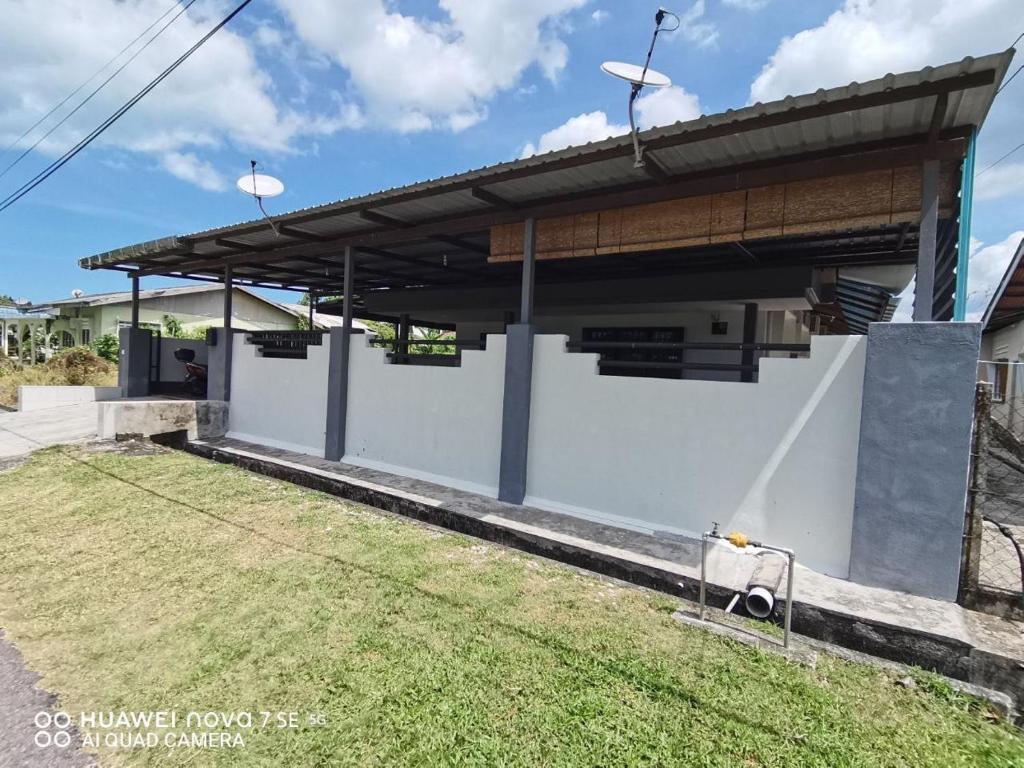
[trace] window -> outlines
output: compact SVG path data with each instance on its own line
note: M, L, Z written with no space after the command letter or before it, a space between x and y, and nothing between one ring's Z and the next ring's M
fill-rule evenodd
M81 341L83 345L88 345L91 341L91 329L87 328L83 328L81 331Z
M1005 399L1005 395L1007 388L1009 368L1009 363L1008 359L1004 358L997 361L995 365L995 373L993 385L993 401L1002 403Z
M61 335L61 346L67 348L75 346L74 338L71 332L64 330Z

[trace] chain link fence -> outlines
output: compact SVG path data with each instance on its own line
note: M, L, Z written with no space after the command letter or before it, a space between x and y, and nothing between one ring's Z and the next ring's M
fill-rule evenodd
M1024 618L1024 387L1018 392L1018 382L1024 386L1024 371L1019 364L994 364L984 363L977 391L972 476L965 532L966 536L961 591L962 602L969 607L1007 617Z

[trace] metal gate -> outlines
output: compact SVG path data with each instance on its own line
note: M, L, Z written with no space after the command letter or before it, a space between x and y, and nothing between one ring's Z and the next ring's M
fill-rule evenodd
M971 478L966 522L960 601L967 607L1009 617L1024 618L1024 396L1005 386L1006 378L999 372L997 383L980 383L977 388Z

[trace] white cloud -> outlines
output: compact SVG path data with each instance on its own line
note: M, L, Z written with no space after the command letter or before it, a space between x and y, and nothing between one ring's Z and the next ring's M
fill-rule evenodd
M764 7L768 2L770 0L723 0L723 3L728 6L746 10L757 10Z
M612 136L619 136L629 132L629 123L619 124L610 122L605 112L601 110L578 115L571 118L561 125L543 134L537 144L527 143L519 156L524 157L602 140ZM654 90L638 99L635 106L638 125L641 129L672 124L678 121L690 120L700 116L701 109L698 97L679 86L672 86L668 88Z
M968 273L968 292L965 319L969 321L980 321L1012 258L1024 237L1024 231L1014 231L1001 242L986 246L979 240L972 238L971 243ZM912 310L915 282L913 280L900 295L901 300L893 318L893 322L909 322L912 318Z
M671 86L667 88L653 90L638 99L635 106L639 125L643 129L659 126L665 126L694 119L701 116L702 112L698 97L679 86Z
M679 15L680 26L678 32L671 37L694 43L700 47L709 47L714 45L718 38L718 29L714 24L705 20L706 6L705 0L694 0L693 5L686 11Z
M992 296L998 287L1009 263L1024 237L1024 231L1015 231L1001 242L986 246L976 241L972 241L972 245L968 277L967 320L980 320Z
M1024 28L1024 3L1014 0L847 0L842 8L831 15L822 25L783 39L751 86L751 101L768 101L791 95L878 78L888 72L900 72L1006 49L1015 32Z
M610 15L608 11L603 9L596 9L591 15L592 22L599 25L608 19Z
M301 39L348 71L352 85L364 100L368 120L406 133L440 127L461 131L486 117L486 102L500 91L516 88L523 71L536 65L549 80L555 80L568 61L568 48L558 35L565 31L563 15L586 4L586 0L439 0L439 7L448 17L440 22L401 14L383 0L277 0Z
M1014 195L1024 192L1024 163L1011 163L994 167L982 174L975 177L974 199L977 201L992 200Z
M207 191L218 192L227 189L227 181L210 163L201 160L193 153L167 152L160 157L160 165L167 171L178 178L194 184Z
M334 117L312 117L281 109L273 102L271 81L260 68L249 42L230 27L224 28L93 144L155 156L161 167L208 187L208 178L191 172L203 167L194 150L229 144L264 152L289 151L296 136L336 130L351 114L342 107ZM0 42L0 146L10 145L23 131L106 62L108 58L168 9L167 0L54 0L47 4L44 24L38 3L4 3ZM146 84L211 28L222 9L216 5L206 15L194 9L181 16L150 46L65 125L39 146L41 152L51 156L62 153ZM82 97L113 70L113 66L83 91ZM274 36L260 32L262 43L274 43ZM20 144L26 146L42 133L42 128Z
M611 136L621 135L629 131L629 126L609 123L607 116L602 110L578 115L569 119L562 125L543 134L537 145L529 142L522 151L521 158L573 146L578 146L590 142L603 140Z

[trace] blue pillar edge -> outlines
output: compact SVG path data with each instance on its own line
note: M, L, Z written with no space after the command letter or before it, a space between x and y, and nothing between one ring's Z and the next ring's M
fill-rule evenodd
M971 222L973 207L973 196L977 129L973 128L969 137L966 155L962 166L960 206L957 253L956 282L953 320L964 321L966 316L971 232Z

